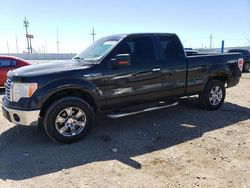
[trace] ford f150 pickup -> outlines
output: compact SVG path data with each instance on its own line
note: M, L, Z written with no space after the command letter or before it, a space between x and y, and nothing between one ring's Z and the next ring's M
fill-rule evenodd
M67 143L75 142L85 137L93 125L97 114L104 113L113 118L120 118L125 116L173 106L178 104L178 98L191 95L199 95L199 100L202 107L208 110L216 110L223 105L226 93L225 88L235 86L239 82L243 65L242 55L237 53L233 54L203 55L187 56L179 39L176 34L162 34L153 33L149 34L132 34L116 35L103 38L97 41L88 48L71 60L64 62L55 62L25 67L10 71L5 85L6 91L3 100L3 115L11 122L16 124L27 125L38 123L43 125L49 137L56 141Z

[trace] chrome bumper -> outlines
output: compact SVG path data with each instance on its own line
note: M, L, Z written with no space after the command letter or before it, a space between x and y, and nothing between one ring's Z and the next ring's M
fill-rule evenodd
M11 109L6 107L4 105L2 106L3 110L3 116L11 122L15 124L24 125L28 125L26 126L33 124L37 124L38 118L39 118L40 110L27 111ZM18 117L20 118L17 118Z

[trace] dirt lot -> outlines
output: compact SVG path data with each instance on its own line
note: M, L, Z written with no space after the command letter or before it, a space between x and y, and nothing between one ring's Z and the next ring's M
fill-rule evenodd
M70 145L61 145L53 142L35 127L15 126L8 122L0 115L0 187L58 187L62 188L79 187L221 187L243 187L250 187L250 74L245 74L238 86L227 90L226 104L219 110L214 112L208 112L200 109L195 98L184 99L179 106L169 109L161 110L115 120L104 117L98 118L97 123L89 136L83 141Z

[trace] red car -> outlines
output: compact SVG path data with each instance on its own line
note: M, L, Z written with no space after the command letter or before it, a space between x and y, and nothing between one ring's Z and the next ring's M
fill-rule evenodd
M17 68L25 66L30 65L28 62L20 58L15 57L11 56L0 55L0 87L3 87L5 82L7 78L7 74L9 70L17 69Z

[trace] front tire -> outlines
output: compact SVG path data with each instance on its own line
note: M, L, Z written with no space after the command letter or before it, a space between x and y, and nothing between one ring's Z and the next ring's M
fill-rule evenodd
M223 104L225 99L226 93L225 87L223 83L221 81L217 80L210 80L207 84L204 90L199 96L199 100L201 107L207 110L211 111L219 109Z
M44 121L44 127L48 136L55 141L67 144L71 143L76 142L84 138L89 132L94 123L94 114L91 108L88 103L81 99L76 97L64 97L54 102L48 109L45 116Z
M250 72L250 63L245 63L244 67L243 68L244 72Z

